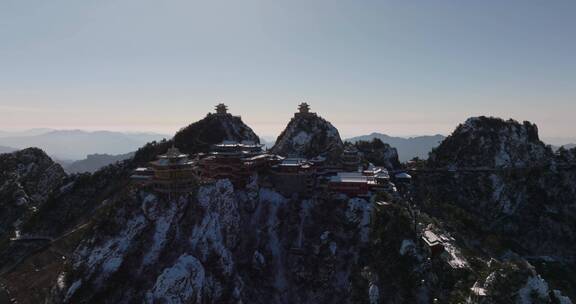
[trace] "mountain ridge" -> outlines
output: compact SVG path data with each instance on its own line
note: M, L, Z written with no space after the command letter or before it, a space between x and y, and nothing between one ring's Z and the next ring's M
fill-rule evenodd
M484 289L488 303L500 303L507 299L522 299L534 295L546 302L565 298L557 289L570 288L544 277L519 254L510 251L515 248L506 241L515 241L529 253L545 253L525 242L547 241L531 228L546 224L546 232L569 232L573 224L557 225L557 215L570 208L574 175L560 175L554 171L540 179L540 174L486 176L481 172L453 172L442 169L453 163L489 164L502 146L510 154L511 164L541 159L532 155L575 161L576 150L564 151L562 155L542 154L532 125L498 120L464 123L436 150L433 158L424 162L435 176L426 176L416 170L413 186L391 187L397 195L381 195L368 198L331 195L308 198L284 197L272 187L266 175L253 175L246 187L236 188L227 179L199 185L197 190L184 195L168 196L128 184L128 176L136 166L145 164L173 145L188 153L204 152L213 144L225 140L253 140L257 135L237 117L212 114L184 128L173 139L149 143L137 150L133 158L105 167L92 174L77 174L65 177L44 205L23 226L25 234L43 233L56 238L74 227L86 227L75 239L67 238L75 246L66 260L54 259L59 268L40 267L20 283L19 296L29 296L29 282L51 268L49 286L42 291L51 303L99 303L103 297L112 302L169 303L237 302L296 303L381 303L389 298L408 303L427 303L435 297L442 302L464 303L474 286ZM433 226L446 242L445 257L434 257L420 240L423 230ZM394 158L395 149L379 141L357 146L369 158ZM542 181L546 195L559 199L557 204L551 204L525 190L537 187ZM0 257L17 258L20 247L12 243L8 251L0 249ZM557 255L567 253L567 242L550 249ZM538 222L541 211L534 202L541 202L546 208L545 222ZM493 229L488 236L475 234L476 229ZM462 155L452 147L472 145ZM493 155L481 155L481 142ZM561 241L572 240L573 234L559 235ZM496 244L509 250L501 255ZM530 188L521 188L527 181Z
M57 159L68 160L78 160L83 159L90 154L122 154L134 151L149 142L165 138L165 135L152 133L128 133L109 131L86 131L85 130L50 130L44 133L27 136L18 136L0 137L0 144L20 149L31 147L37 147L42 149L52 157Z
M71 163L63 165L64 170L69 174L78 173L92 173L98 170L103 167L122 161L132 158L136 152L131 152L129 153L116 155L104 154L90 154L84 159L75 161Z
M383 142L390 145L398 150L399 158L401 162L406 162L416 157L423 159L428 158L428 153L432 151L432 149L440 144L440 142L446 138L444 135L437 134L435 135L428 135L409 137L403 137L391 136L383 133L373 132L372 134L352 137L345 140L350 142L365 141L370 141L375 138L377 138Z

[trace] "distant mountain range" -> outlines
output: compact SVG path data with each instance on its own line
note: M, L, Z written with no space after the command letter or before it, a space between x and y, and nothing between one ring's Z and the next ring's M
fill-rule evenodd
M32 136L44 134L52 131L56 131L55 129L43 128L32 128L34 129L30 129L19 131L4 131L0 130L0 138L7 137L15 137L28 136Z
M260 136L260 143L264 145L264 148L269 149L273 147L275 143L276 139L276 137L268 136Z
M434 148L438 146L446 137L441 135L406 137L395 137L380 133L372 133L368 135L360 136L345 139L349 142L366 141L370 141L377 138L395 148L398 150L399 158L400 162L405 162L417 157L421 159L428 159L428 153Z
M134 152L123 154L118 155L100 154L92 154L88 155L86 159L75 161L71 163L66 164L61 163L65 171L70 174L75 173L83 173L87 172L92 173L105 166L121 161L131 158L134 154Z
M15 151L18 150L18 149L10 147L4 146L0 146L0 154L3 153L10 153Z
M37 129L15 133L7 132L0 132L0 145L20 149L31 147L37 147L42 149L53 158L67 161L81 160L92 154L102 154L117 155L129 153L134 151L148 142L157 141L171 136L162 134L150 133L129 133L105 131L63 130Z
M568 144L564 145L560 145L562 146L555 145L551 145L551 146L554 152L555 151L556 151L562 147L566 149L569 149L576 148L576 144Z

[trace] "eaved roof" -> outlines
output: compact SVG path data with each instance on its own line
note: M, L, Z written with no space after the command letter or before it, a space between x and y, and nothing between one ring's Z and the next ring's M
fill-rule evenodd
M330 179L331 182L342 183L367 183L369 178L365 176L360 173L356 172L341 172L336 175L337 176L332 176Z
M241 142L229 140L225 140L220 143L214 145L214 146L219 147L249 147L247 148L254 147L262 147L265 145L261 144L257 144L257 143L253 141L245 140Z
M158 166L163 166L184 165L190 165L195 164L193 160L188 159L187 155L184 155L184 157L172 158L165 157L161 157L157 160L156 161L152 161L151 164Z
M396 173L395 178L400 179L410 179L413 177L405 172L402 172L397 174Z
M388 172L379 172L375 174L374 177L377 178L385 179L389 179L390 176L389 176Z
M423 235L422 238L427 244L429 246L431 246L442 245L442 241L440 239L433 231L429 230L425 230Z
M266 154L261 154L251 157L244 159L247 161L251 161L265 158L279 160L283 160L284 158L278 155L272 154L268 154L264 153Z
M303 165L307 163L307 160L303 158L286 158L282 160L282 162L278 165L283 166L299 166Z

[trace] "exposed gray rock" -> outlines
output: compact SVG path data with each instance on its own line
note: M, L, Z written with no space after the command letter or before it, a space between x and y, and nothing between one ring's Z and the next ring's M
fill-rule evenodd
M539 165L547 165L552 159L552 150L539 140L537 126L528 122L520 123L513 120L505 121L499 118L485 117L475 117L469 119L463 124L459 125L453 133L442 142L430 155L429 163L434 167L459 168L496 168L533 167Z
M290 201L269 188L260 188L256 198L252 198L243 190L234 190L230 181L222 180L210 185L201 186L197 195L168 198L144 193L127 193L114 203L112 212L100 220L92 235L85 240L76 252L72 262L72 271L65 274L66 284L55 291L53 301L57 303L98 302L104 294L108 302L187 303L225 302L230 303L305 303L352 302L348 282L358 260L360 250L368 245L372 212L371 204L361 199L337 201ZM257 208L250 212L239 207L254 199ZM331 204L339 205L327 214L326 207ZM330 217L318 217L319 213Z
M57 191L66 175L60 165L57 164L41 150L36 148L30 148L7 154L0 154L0 236L14 232L14 223L23 221L25 217L29 216L42 207L54 191Z
M289 123L283 132L280 134L271 150L273 153L289 157L299 157L312 158L321 155L323 156L334 157L342 150L343 144L338 131L331 123L314 114L309 115L295 116Z
M556 155L539 139L536 126L528 122L521 124L513 120L505 121L494 118L479 117L470 119L456 129L432 154L427 164L429 169L438 170L434 173L422 173L417 179L417 188L422 199L432 202L431 208L435 208L435 215L442 217L442 210L432 203L439 203L456 206L471 212L474 220L479 229L485 233L496 233L502 237L513 239L519 245L532 254L573 256L572 244L576 241L576 171L574 151L564 150Z
M398 169L400 166L400 162L398 157L398 153L397 149L392 147L388 144L387 144L376 138L370 141L359 141L355 142L354 146L362 153L364 159L368 162L374 165L379 166L383 166L389 169Z

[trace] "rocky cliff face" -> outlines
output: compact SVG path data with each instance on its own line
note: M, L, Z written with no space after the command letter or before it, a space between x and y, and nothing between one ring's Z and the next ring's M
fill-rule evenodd
M259 187L255 180L244 190L234 190L229 181L223 180L210 185L201 186L195 195L167 198L148 193L127 193L110 205L110 209L99 221L92 235L85 240L75 253L70 269L61 274L63 284L56 287L53 294L53 303L97 303L104 295L108 302L183 303L350 303L351 293L349 284L352 272L357 269L360 249L367 246L370 236L369 224L372 213L372 205L362 199L346 199L330 201L313 200L293 201L286 199L271 189Z
M14 232L14 224L23 222L24 218L30 216L44 205L54 191L58 188L62 181L66 176L61 166L52 161L42 150L35 148L30 148L7 154L0 154L0 237Z
M91 174L75 174L66 176L58 165L52 167L45 161L38 161L39 166L31 164L34 155L30 156L22 152L23 157L2 156L3 161L0 165L4 186L0 203L7 210L2 210L2 233L7 232L12 234L14 230L13 223L18 220L22 235L29 235L57 239L64 237L63 242L67 243L66 248L74 248L77 241L76 236L90 226L96 216L102 212L128 188L129 177L133 169L155 159L156 155L163 153L174 143L179 147L185 147L186 152L193 153L207 150L211 144L219 143L223 140L259 140L250 128L243 124L240 118L229 115L218 115L210 114L204 119L181 130L174 140L149 143L137 151L132 158L103 168ZM45 297L45 289L39 288L29 292L26 282L37 280L37 286L42 286L51 280L53 273L37 272L33 275L22 269L27 267L26 262L39 256L61 254L61 249L51 250L46 241L32 242L8 242L8 235L0 237L0 271L2 279L6 278L4 272L9 270L11 275L20 276L20 281L12 277L14 292L22 296L21 303L34 302ZM62 267L63 260L58 259L45 268ZM39 172L47 167L50 178L42 176ZM42 151L35 149L32 154L45 155ZM30 205L19 207L16 201ZM33 212L26 212L31 205ZM34 203L29 199L33 197Z
M6 195L11 197L18 187L24 184L27 195L4 201L15 204L15 200L34 200L42 203L47 202L46 206L39 204L33 205L40 211L32 217L32 221L25 224L25 229L33 233L41 230L43 234L57 235L65 229L77 224L79 219L84 219L102 202L126 186L131 171L138 166L142 166L155 159L158 154L164 153L173 143L187 153L206 152L210 146L225 140L232 140L239 141L248 140L259 142L259 138L239 117L228 114L221 115L213 114L208 114L205 118L186 127L177 132L173 140L149 143L135 152L133 157L121 162L107 166L91 174L77 174L66 177L59 165L53 163L45 153L38 149L27 149L11 154L0 155L0 166L3 170L2 175L6 187L5 191ZM46 195L58 186L63 186L55 191L52 196ZM63 225L53 225L57 222Z
M44 208L23 227L31 233L35 233L41 230L43 234L57 235L87 219L105 201L112 198L128 185L131 172L137 167L145 165L150 161L154 160L157 155L164 153L173 144L188 153L206 152L210 146L225 140L250 140L258 142L258 138L251 129L242 122L240 118L229 114L223 115L209 114L203 119L184 128L178 132L172 140L149 143L135 152L134 156L124 161L107 166L91 174L75 174L63 181L63 187L53 195Z
M571 152L556 156L538 138L536 126L527 122L520 124L514 121L503 121L499 119L483 117L469 120L464 124L459 126L432 154L428 164L430 168L452 168L445 173L431 174L421 180L421 189L428 191L423 195L435 201L451 202L479 216L478 221L483 223L485 229L498 232L519 241L527 250L541 254L560 254L559 249L564 248L576 240L576 168L570 164ZM464 168L461 172L458 168Z
M342 150L343 144L338 131L331 123L314 114L309 115L295 116L289 123L284 131L281 133L271 151L276 154L291 157L300 157L311 158L321 155L330 157L336 155Z
M397 169L400 167L400 163L398 154L397 149L392 147L388 144L384 143L376 138L370 141L358 141L353 144L362 154L365 160L377 166L383 166L389 169Z
M444 140L441 145L432 151L429 162L433 167L474 168L486 167L491 168L532 167L539 165L546 165L552 158L552 150L539 140L537 126L528 122L520 123L513 120L505 121L501 119L488 117L473 117L457 127L453 134Z

